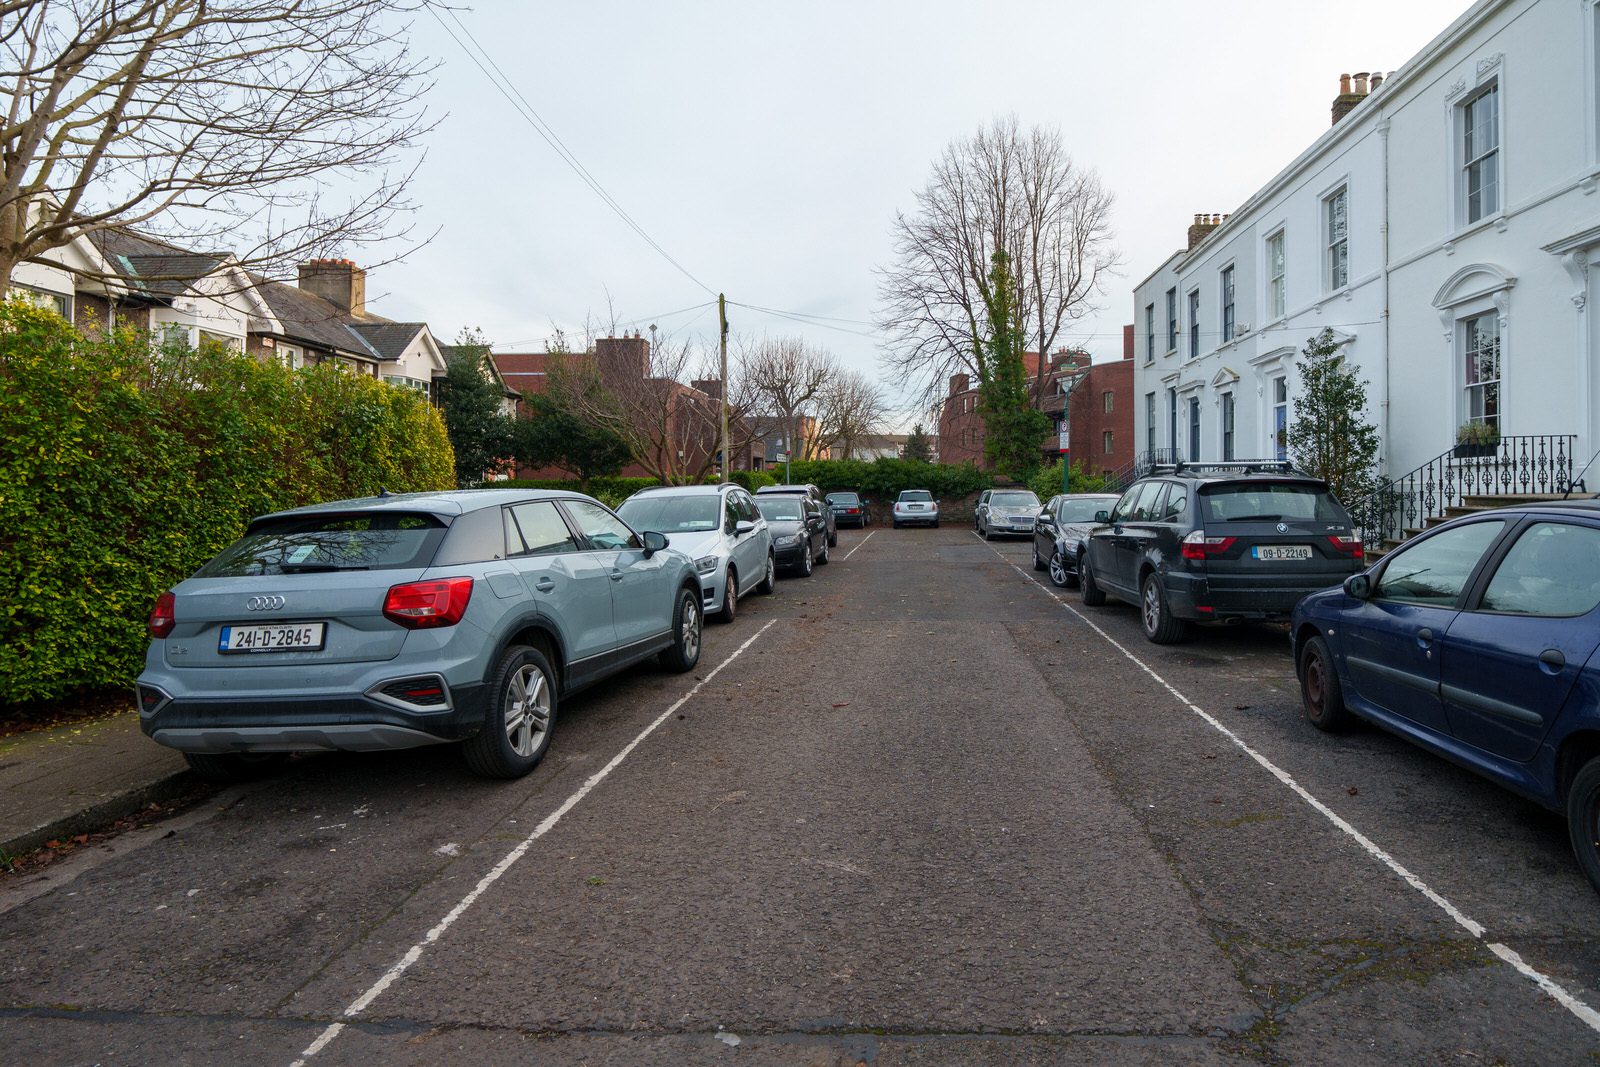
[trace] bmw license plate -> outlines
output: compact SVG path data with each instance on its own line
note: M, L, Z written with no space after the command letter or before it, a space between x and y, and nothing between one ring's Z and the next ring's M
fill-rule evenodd
M225 625L220 629L218 653L255 653L321 650L324 646L326 623L318 623L259 625Z
M1313 557L1310 545L1282 545L1280 546L1254 546L1252 550L1253 556L1258 559L1267 561L1280 560L1307 560Z

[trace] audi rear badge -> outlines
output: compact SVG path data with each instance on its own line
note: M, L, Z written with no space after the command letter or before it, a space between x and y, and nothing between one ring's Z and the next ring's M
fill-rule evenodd
M283 609L286 603L285 597L281 595L259 595L250 597L246 602L245 606L248 611L273 611Z

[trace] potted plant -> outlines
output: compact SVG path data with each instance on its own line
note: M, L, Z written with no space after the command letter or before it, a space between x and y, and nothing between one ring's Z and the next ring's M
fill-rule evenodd
M1453 456L1457 458L1467 458L1493 455L1498 448L1500 436L1498 426L1485 421L1469 420L1458 427L1456 443L1452 451Z

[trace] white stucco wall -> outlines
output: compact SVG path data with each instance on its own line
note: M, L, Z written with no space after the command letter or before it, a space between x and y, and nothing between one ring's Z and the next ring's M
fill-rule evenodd
M1600 347L1597 342L1594 265L1600 255L1600 76L1596 73L1600 22L1597 0L1482 0L1248 200L1191 252L1175 256L1136 288L1133 305L1141 356L1135 368L1137 449L1178 447L1190 459L1219 460L1221 395L1232 391L1236 401L1236 457L1271 456L1272 379L1286 375L1291 401L1298 385L1293 363L1308 338L1330 326L1345 343L1344 352L1369 382L1370 416L1383 432L1385 472L1398 475L1449 449L1465 416L1463 319L1492 309L1501 323L1501 432L1506 435L1577 434L1579 464L1600 446ZM1493 82L1499 98L1500 209L1471 226L1464 223L1458 193L1461 103ZM1325 278L1324 198L1342 182L1349 190L1349 286L1330 292ZM1281 226L1286 237L1286 314L1275 321L1267 314L1266 240ZM1218 272L1231 261L1236 267L1236 318L1251 327L1227 344L1219 337ZM1176 355L1163 352L1165 291L1177 285L1181 331ZM1198 285L1201 295L1200 355L1189 359L1187 293ZM1200 398L1200 454L1191 456L1184 398ZM1145 306L1156 304L1158 351L1146 362ZM1169 430L1167 389L1181 391L1177 440ZM1159 405L1154 440L1146 429L1145 396L1154 391Z

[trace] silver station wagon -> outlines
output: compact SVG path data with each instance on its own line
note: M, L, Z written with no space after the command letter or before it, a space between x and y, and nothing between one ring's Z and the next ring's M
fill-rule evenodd
M699 661L703 598L693 562L658 532L636 532L600 503L581 494L538 490L477 490L346 499L254 519L243 537L161 598L150 616L151 645L136 687L143 731L156 741L184 752L195 772L221 782L258 776L293 751L392 749L460 741L470 769L487 777L515 778L533 769L548 748L560 700L586 685L654 655L670 670L687 671Z

